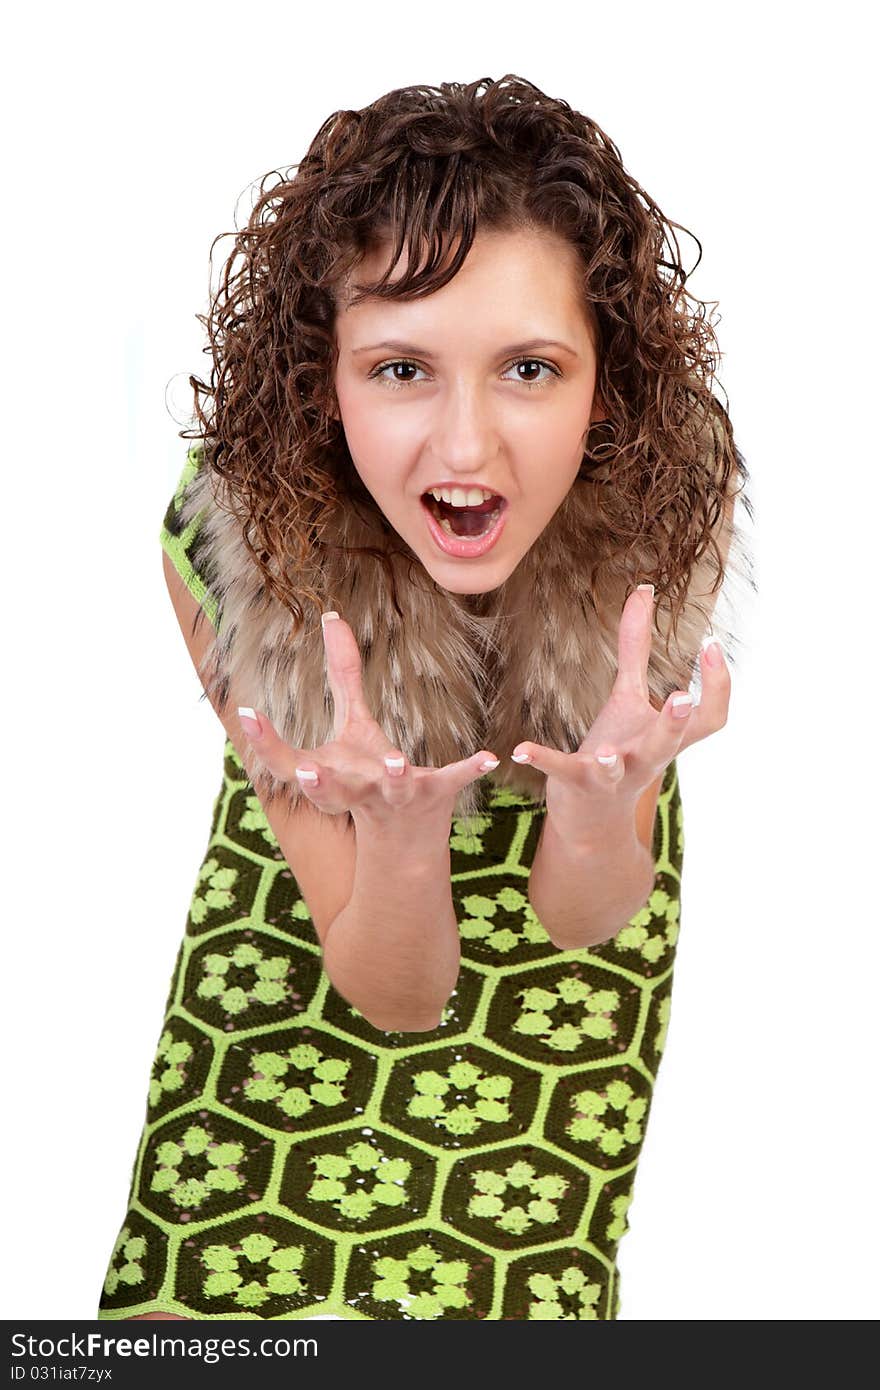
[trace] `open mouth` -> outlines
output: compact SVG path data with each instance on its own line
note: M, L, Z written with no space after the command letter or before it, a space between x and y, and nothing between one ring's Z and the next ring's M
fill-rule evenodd
M442 500L437 499L428 491L422 495L422 502L437 520L442 529L450 535L462 538L475 538L487 534L493 527L501 510L505 504L505 499L499 495L488 498L478 505L456 507Z

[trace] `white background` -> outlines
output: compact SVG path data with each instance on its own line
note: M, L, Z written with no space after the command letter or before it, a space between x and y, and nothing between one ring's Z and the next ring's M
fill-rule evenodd
M250 184L269 170L295 163L332 110L362 106L396 85L519 74L598 120L663 212L698 235L704 256L688 288L720 307L721 383L752 475L759 602L748 616L726 730L680 757L686 836L682 922L670 1030L620 1257L623 1319L863 1319L876 1317L877 1149L876 647L878 594L872 555L877 520L875 76L857 5L556 5L318 6L208 4L38 6L16 22L4 83L3 380L5 670L3 1024L3 1314L8 1318L91 1318L124 1209L161 1012L221 777L222 730L201 692L163 586L158 530L186 451L168 407L188 406L187 373L209 371L196 314L207 310L210 241L247 216Z

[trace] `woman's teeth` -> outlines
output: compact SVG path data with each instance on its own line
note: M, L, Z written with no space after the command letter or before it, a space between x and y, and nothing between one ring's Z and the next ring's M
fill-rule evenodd
M467 488L457 487L450 488L439 488L429 490L429 494L438 502L442 501L456 508L478 506L491 499L501 500L498 495L480 487Z
M429 494L429 505L442 529L449 535L461 539L476 539L486 534L497 521L499 511L505 500L498 495L475 489L470 492L476 499L468 503L456 503L437 498L433 489ZM453 495L461 494L462 490L452 489Z

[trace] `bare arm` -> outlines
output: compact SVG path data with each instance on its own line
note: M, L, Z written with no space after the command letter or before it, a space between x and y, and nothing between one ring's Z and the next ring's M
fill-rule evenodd
M387 1031L423 1031L436 1026L443 1008L456 983L459 969L458 929L452 905L448 840L431 853L413 857L411 842L399 845L388 835L357 834L348 815L326 815L305 799L292 811L286 801L257 793L270 827L306 901L322 949L325 969L334 987L374 1026ZM199 607L163 551L163 565L169 594L193 663L198 671L214 634L205 616L195 625ZM223 716L214 708L246 771L252 761L252 749L237 720L238 692L232 691Z
M391 837L360 830L352 898L332 922L324 947L324 965L336 989L360 1010L373 1026L385 1031L419 1032L437 1028L445 1005L456 984L460 966L459 930L452 901L448 842L433 851L414 853L412 847L397 842Z
M658 799L665 772L665 767L634 801L610 797L582 820L582 834L567 837L547 814L529 878L529 902L553 942L561 949L583 948L609 940L642 908L653 890L656 871L653 859L653 831ZM631 687L641 690L647 709L647 667L651 644L651 626L646 610L633 632L628 623L620 658ZM730 679L721 667L707 666L703 654L703 710L706 728L722 727ZM723 564L729 552L735 495L728 496L717 538ZM693 722L697 716L690 716L690 733L685 732L678 750L698 735ZM612 722L602 732L610 749L616 743ZM709 595L709 618L714 608L715 596ZM668 751L675 756L675 743L671 741ZM631 721L627 733L632 733L637 725ZM593 731L603 721L600 714Z
M652 891L655 874L652 852L640 836L637 819L631 809L616 820L606 816L597 826L592 840L572 845L557 833L549 817L545 819L529 879L529 897L531 905L554 944L561 950L577 949L599 944L615 935L643 906ZM662 777L645 792L643 800L653 815ZM642 813L642 835L647 817Z

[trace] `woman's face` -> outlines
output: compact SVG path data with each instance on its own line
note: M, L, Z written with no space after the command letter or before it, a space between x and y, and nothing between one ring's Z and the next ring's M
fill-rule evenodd
M600 403L595 400L596 354L591 324L581 298L578 252L551 232L478 232L464 265L448 284L428 297L407 302L367 300L352 308L342 299L335 325L338 354L335 384L341 419L354 467L381 511L441 588L459 594L485 593L500 587L538 538L567 495L580 466L590 420L601 418ZM387 247L360 261L355 280L378 279L391 253Z

